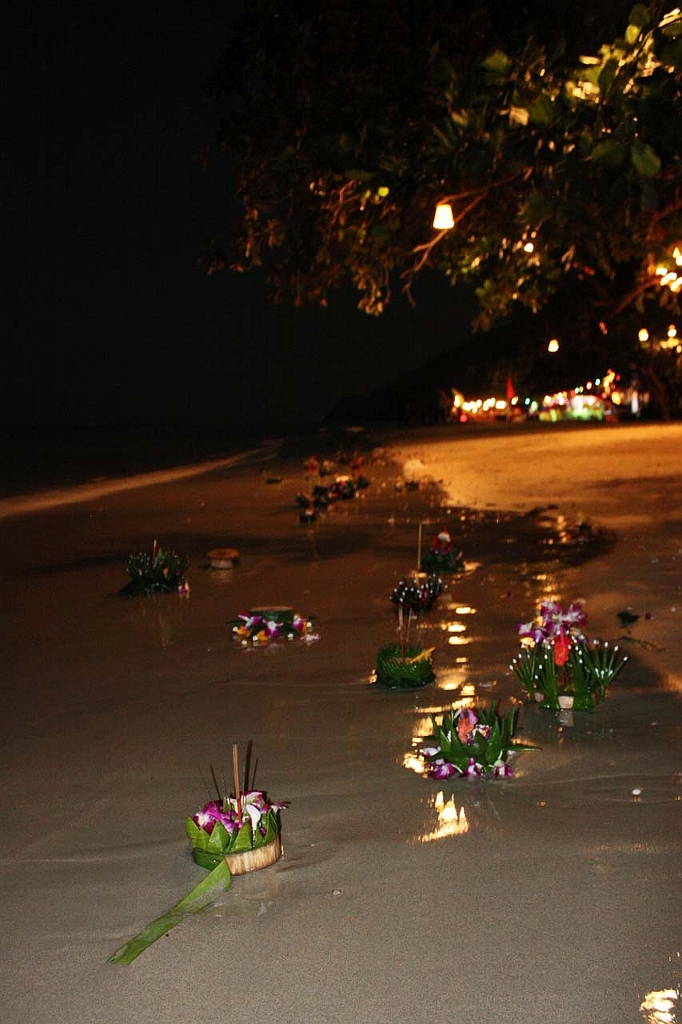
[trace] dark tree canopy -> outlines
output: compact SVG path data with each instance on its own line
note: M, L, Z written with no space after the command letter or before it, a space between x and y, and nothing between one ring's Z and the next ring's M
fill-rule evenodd
M332 291L351 283L361 309L376 316L400 291L411 300L417 295L419 274L426 266L475 289L480 303L479 327L487 327L518 304L537 311L569 283L579 287L584 303L609 325L634 310L677 309L682 259L681 122L682 16L668 4L636 5L627 17L621 2L527 0L521 3L442 0L340 0L336 3L248 0L212 87L224 96L227 110L218 141L237 173L241 213L238 233L228 257L216 250L209 259L209 272L227 263L233 271L262 270L269 280L274 300L326 304ZM451 204L454 228L438 232L431 227L436 203Z

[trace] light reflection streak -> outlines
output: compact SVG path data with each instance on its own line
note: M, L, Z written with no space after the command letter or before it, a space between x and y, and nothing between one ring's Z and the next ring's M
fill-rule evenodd
M558 577L552 573L547 572L543 573L535 573L531 576L527 577L529 598L533 603L533 609L539 608L542 603L548 601L559 601L561 598Z
M469 823L463 806L458 809L453 795L449 800L445 801L444 793L440 790L433 799L433 807L437 814L437 826L432 832L424 833L417 838L419 842L425 843L456 835L460 835L469 831Z
M646 1024L676 1024L677 1020L676 1006L679 996L679 990L667 989L647 993L644 1000L640 1006L640 1012Z
M447 691L460 690L464 683L466 676L466 667L467 658L456 660L465 662L465 665L459 665L455 668L439 673L437 687L441 690Z

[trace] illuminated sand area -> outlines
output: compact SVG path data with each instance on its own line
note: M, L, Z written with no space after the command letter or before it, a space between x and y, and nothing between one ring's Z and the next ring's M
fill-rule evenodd
M2 818L3 1022L148 1024L267 1018L279 1024L508 1021L529 1024L659 1024L679 1020L680 702L682 695L682 425L635 425L401 431L376 435L384 453L365 469L373 484L310 527L300 526L293 497L305 484L301 454L284 446L199 471L62 496L48 506L5 510L2 526L3 614ZM436 782L423 777L416 754L430 717L464 696L509 703L522 695L507 666L516 648L516 627L550 596L563 602L585 598L589 634L617 639L631 660L594 715L560 715L523 705L521 733L542 749L515 757L513 779ZM183 820L208 799L200 778L210 764L228 775L232 741L253 741L259 786L291 806L281 815L285 855L276 865L238 879L211 907L175 928L126 968L106 963L114 949L185 895L204 875L192 862ZM389 692L370 684L375 651L394 637L395 615L388 598L397 579L414 566L419 521L426 537L445 525L461 542L467 566L420 625L419 639L435 647L436 682L420 691ZM156 538L190 556L190 598L120 599L126 556ZM243 650L232 639L228 623L241 609L271 603L312 615L321 639L313 645ZM562 529L580 514L608 531L609 542L574 558L561 547ZM394 488L406 462L420 463L431 482L415 492ZM205 552L228 544L242 554L234 569L207 570ZM616 614L629 607L640 618L625 630Z

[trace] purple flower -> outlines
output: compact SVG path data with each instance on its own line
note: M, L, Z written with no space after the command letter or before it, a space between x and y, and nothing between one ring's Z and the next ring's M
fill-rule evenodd
M262 617L258 615L251 616L247 613L242 613L238 615L239 619L243 620L244 624L242 628L246 631L254 631L263 623Z
M495 777L500 778L511 777L513 773L511 768L508 764L501 760L499 760L494 763L493 768Z
M519 623L518 626L519 639L530 638L537 644L541 643L545 638L545 633L543 629L532 621L527 623Z
M454 774L458 773L458 769L455 766L441 758L433 762L428 770L427 774L430 778L439 779L448 779Z
M193 819L197 825L209 834L211 834L216 822L220 822L225 827L228 832L233 832L239 825L238 818L233 810L224 811L219 801L211 801L200 811L194 815Z
M474 758L470 758L466 770L464 774L469 777L480 777L482 774L481 766L475 762Z

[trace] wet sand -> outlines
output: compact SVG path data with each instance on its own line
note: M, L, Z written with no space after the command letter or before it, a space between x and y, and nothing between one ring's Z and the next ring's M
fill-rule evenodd
M7 516L2 522L4 671L2 733L3 1020L36 1024L185 1022L262 1015L279 1022L502 1021L559 1024L664 1021L639 1006L679 983L679 744L682 683L682 426L623 425L611 427L417 431L377 435L385 453L365 468L372 486L307 528L299 524L293 496L304 486L303 450L270 449L254 459L125 490L104 486L76 501ZM414 739L429 732L428 714L448 707L464 688L507 705L521 695L507 665L516 648L516 627L546 597L585 598L589 635L621 639L631 661L594 715L562 717L523 705L522 732L543 750L517 756L512 780L437 783L409 769ZM259 785L292 804L283 814L284 859L272 868L241 878L208 910L178 926L127 968L106 963L109 953L188 892L204 875L191 861L183 820L207 799L200 778L210 764L228 774L232 741L255 744ZM460 541L468 567L420 624L420 639L436 647L437 681L420 692L383 692L368 681L376 650L395 636L390 589L415 564L418 521L427 536L446 525ZM191 598L119 599L127 555L156 538L190 556ZM312 646L243 651L232 640L227 622L245 607L286 604L314 617L321 640ZM562 539L579 512L607 532L605 542L577 555ZM205 551L226 544L240 549L241 565L224 573L205 569ZM394 489L404 462L419 459L432 482L416 492ZM625 632L616 615L628 605L641 617Z

